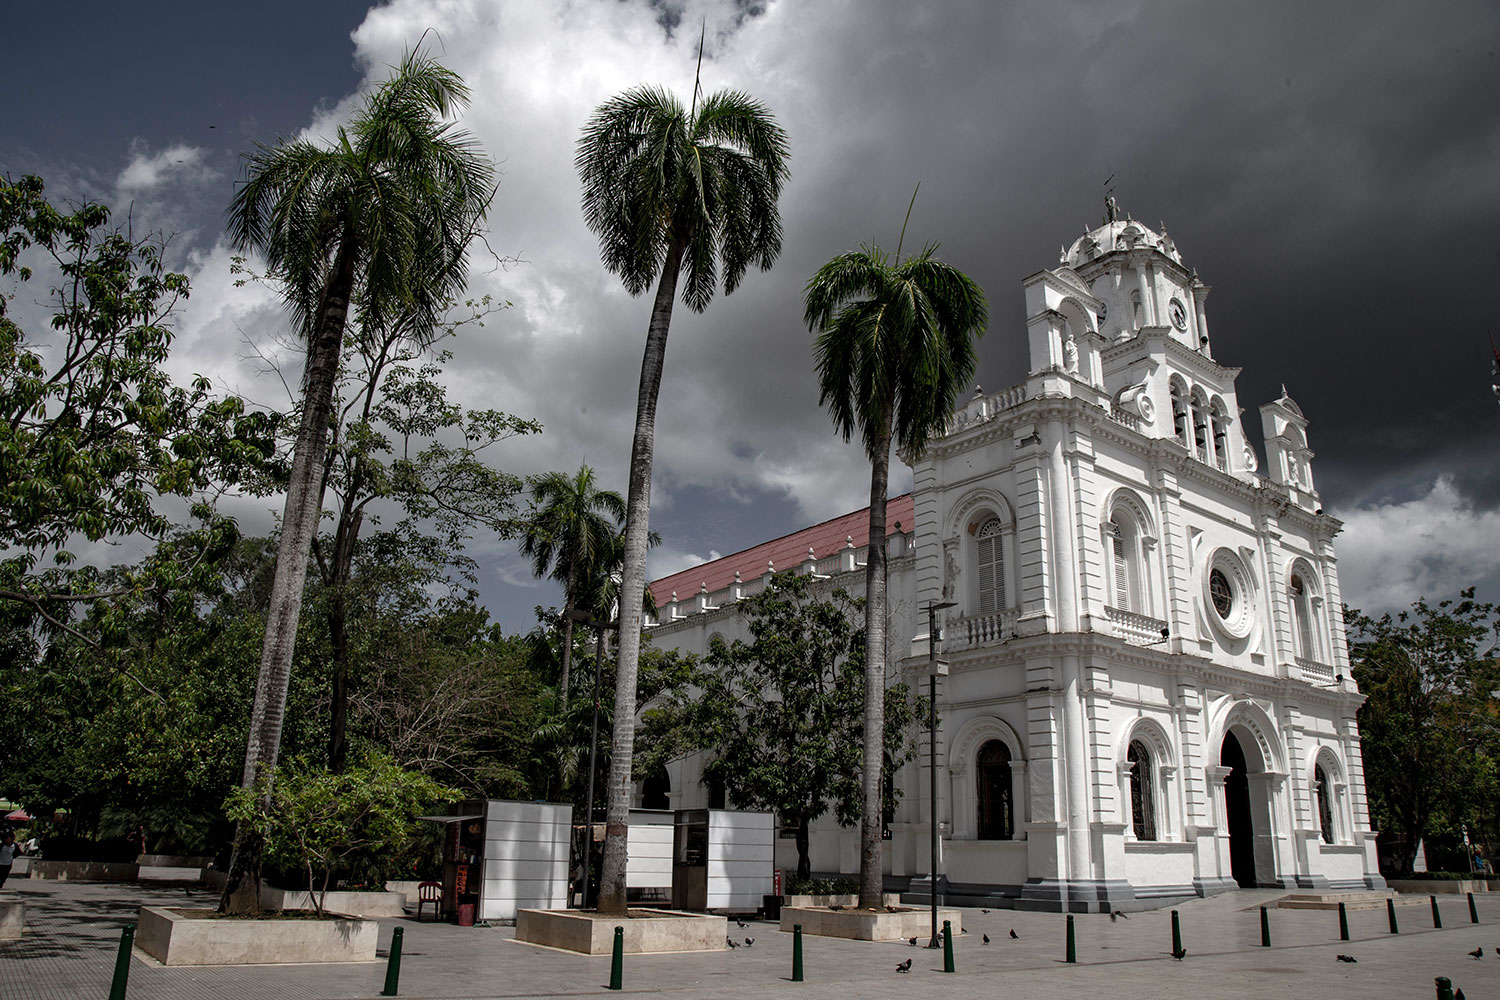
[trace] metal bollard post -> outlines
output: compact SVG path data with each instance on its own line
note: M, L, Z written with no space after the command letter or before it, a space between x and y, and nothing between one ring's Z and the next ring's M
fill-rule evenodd
M1454 994L1451 981L1446 977L1435 977L1436 1000L1454 1000Z
M1435 895L1430 895L1430 902L1434 928L1441 929L1442 925L1440 914L1437 901Z
M803 933L801 924L794 924L793 952L792 965L792 982L804 982L803 952Z
M1393 934L1399 933L1395 907L1393 899L1387 897L1387 911L1389 927L1389 932Z
M1271 943L1270 930L1267 907L1261 905L1260 910L1261 938L1261 946L1266 947L1271 947Z
M1069 914L1066 918L1066 952L1065 959L1066 963L1072 964L1076 963L1076 953L1074 919L1073 915Z
M1346 905L1343 901L1338 904L1339 910L1340 940L1345 941L1351 940L1350 939Z
M110 1000L124 1000L126 994L135 926L127 925L122 930L110 992Z
M1467 892L1467 899L1471 923L1478 924L1479 922L1475 900L1473 892Z
M616 991L623 989L623 926L616 926L614 930L612 961L609 989Z
M944 973L955 973L951 921L943 920Z
M398 926L394 928L391 942L384 986L381 995L393 997L398 995L398 991L401 957L404 929Z
M1178 911L1173 909L1171 913L1172 943L1172 950L1174 954L1182 953L1182 946L1179 915Z

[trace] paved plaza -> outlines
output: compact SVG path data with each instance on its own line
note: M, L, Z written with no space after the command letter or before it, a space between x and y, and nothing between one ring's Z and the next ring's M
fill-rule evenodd
M1077 965L1064 964L1065 920L1057 914L964 910L965 933L956 939L956 974L943 974L941 953L906 945L805 938L806 983L791 983L791 937L769 923L728 924L738 939L755 938L754 946L713 953L626 957L624 992L707 998L960 997L1259 998L1288 997L1432 998L1434 976L1446 975L1472 999L1500 997L1500 897L1478 896L1480 924L1471 924L1463 896L1439 897L1444 929L1434 929L1428 905L1400 906L1400 935L1389 934L1384 908L1349 910L1351 941L1340 941L1337 911L1271 910L1273 948L1260 948L1258 906L1281 894L1257 889L1179 905L1186 959L1172 960L1169 911L1140 912L1114 922L1104 915L1076 915ZM384 982L386 948L396 925L405 928L399 995L412 998L615 997L607 988L610 961L516 943L511 927L469 928L405 919L381 921L381 960L363 964L189 968L164 968L137 950L131 965L128 996L140 1000L256 1000L260 998L347 1000L378 997ZM6 885L29 903L24 939L0 943L0 1000L103 1000L108 994L121 927L133 922L138 905L212 905L214 898L195 886L60 883L20 880ZM896 965L911 958L911 973L897 974ZM1464 954L1478 946L1486 950L1481 961ZM1355 965L1335 961L1339 953L1355 956Z

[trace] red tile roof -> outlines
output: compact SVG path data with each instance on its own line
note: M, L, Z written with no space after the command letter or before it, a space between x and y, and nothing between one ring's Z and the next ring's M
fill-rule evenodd
M808 548L813 548L814 558L821 558L841 552L851 537L856 548L863 547L868 539L869 508L866 507L736 553L710 561L650 583L649 587L658 606L665 607L675 590L680 601L690 600L704 585L710 593L731 585L737 570L744 582L760 576L766 571L768 561L774 562L777 571L795 568L808 558ZM912 494L908 493L887 500L886 532L888 536L900 530L909 534L914 529L914 504Z

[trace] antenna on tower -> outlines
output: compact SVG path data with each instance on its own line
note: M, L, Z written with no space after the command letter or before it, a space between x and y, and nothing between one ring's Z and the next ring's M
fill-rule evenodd
M1113 195L1113 181L1116 176L1111 169L1109 175L1103 184L1105 209L1104 223L1116 222L1119 217L1119 206Z

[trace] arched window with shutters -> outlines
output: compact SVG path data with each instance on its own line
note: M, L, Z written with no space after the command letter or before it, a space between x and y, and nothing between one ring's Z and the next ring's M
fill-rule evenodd
M1155 841L1157 837L1151 753L1144 743L1139 740L1132 740L1127 751L1130 793L1132 828L1136 839L1142 841Z
M1319 650L1315 639L1310 602L1306 584L1300 574L1292 573L1289 586L1296 648L1295 655L1316 661L1319 659Z
M981 746L976 756L977 800L978 809L977 838L983 840L1012 839L1015 830L1012 785L1011 753L1005 743L999 740L990 740Z
M1325 771L1321 765L1316 765L1314 771L1314 791L1318 812L1321 836L1324 843L1331 844L1335 843L1335 832L1332 799L1332 790Z
M1006 607L1004 559L1004 526L999 518L992 517L985 521L976 532L977 613L984 614L995 612Z

